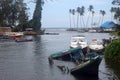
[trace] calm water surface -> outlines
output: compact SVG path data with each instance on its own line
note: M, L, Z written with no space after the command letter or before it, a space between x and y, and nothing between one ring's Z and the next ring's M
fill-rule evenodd
M113 80L113 78L117 80L115 75L111 69L109 69L105 63L104 58L102 61L99 68L99 77L97 78L88 78L84 77L76 78L70 74L67 74L60 71L56 66L57 65L50 66L48 62L48 56L53 53L59 51L68 49L70 44L70 39L72 35L78 35L76 34L85 35L89 43L94 38L101 39L105 38L109 38L110 35L106 33L82 33L72 32L68 32L62 29L62 30L53 29L51 30L46 30L46 32L55 32L60 34L58 35L49 35L31 36L27 36L34 39L34 41L32 42L24 42L20 43L12 42L0 42L0 80ZM72 63L67 63L64 65L66 65L69 67L67 68L71 68ZM59 62L58 65L64 64L64 62Z

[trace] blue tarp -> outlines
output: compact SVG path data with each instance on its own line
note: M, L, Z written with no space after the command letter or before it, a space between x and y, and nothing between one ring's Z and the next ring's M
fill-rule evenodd
M111 28L115 27L116 24L115 23L111 21L108 21L104 23L99 27L104 28Z

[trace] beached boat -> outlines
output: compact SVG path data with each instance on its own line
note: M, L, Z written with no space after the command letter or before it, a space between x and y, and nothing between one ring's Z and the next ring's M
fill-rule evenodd
M52 59L53 61L53 59L67 61L75 61L79 59L82 59L84 56L84 54L81 47L79 46L80 47L73 48L67 49L69 50L61 51L57 52L50 55L48 58L50 61Z
M100 63L102 59L103 58L99 56L95 56L89 59L88 60L88 61L81 63L74 68L73 68L70 70L71 74L75 76L82 75L87 75L94 76L98 76L99 66Z
M5 32L4 36L6 36L8 38L14 38L12 39L18 38L22 38L23 36L23 32Z
M104 47L102 41L95 39L93 39L91 43L90 42L89 47L90 51L103 52Z
M82 47L84 53L87 53L88 45L87 41L85 36L81 35L76 35L71 37L70 47L73 48L80 46Z

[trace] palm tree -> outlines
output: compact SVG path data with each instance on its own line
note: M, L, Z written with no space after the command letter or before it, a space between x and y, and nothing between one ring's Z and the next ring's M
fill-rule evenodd
M92 11L92 20L91 24L93 27L93 21L94 13L96 12Z
M80 17L80 23L82 29L82 8L80 8L80 13L79 11Z
M69 9L69 15L70 25L70 29L71 27L71 15L72 11L73 10Z
M112 6L110 10L111 14L111 22L113 20L113 16L114 8Z
M85 11L85 9L83 5L81 8L80 17L81 15L81 20L83 24L84 28L85 26L84 19L83 18ZM81 25L81 27L82 27L82 26Z
M74 19L75 13L75 9L72 9L72 12L71 12L73 16L73 23L75 29L75 17Z
M104 16L106 13L103 9L102 12L102 18L101 25L103 22Z
M82 22L84 27L85 26L83 16L85 11L83 10L85 9L83 5L80 9L80 7L77 8L78 15L77 20L77 24L78 26L79 18L79 14L80 16L80 22L82 28Z
M77 18L77 27L78 29L79 19L80 7L77 7L76 13L77 12L78 13Z
M98 27L100 25L101 21L102 17L101 19L102 15L101 17L102 11L103 10L100 10L99 15Z
M89 12L86 24L86 29L88 27L88 23L91 11L92 11L93 7L91 4L88 9Z

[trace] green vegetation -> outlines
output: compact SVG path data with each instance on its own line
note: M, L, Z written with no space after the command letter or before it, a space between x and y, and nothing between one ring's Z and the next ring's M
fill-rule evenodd
M109 68L113 69L114 72L119 79L120 79L120 75L119 77L120 73L120 39L116 40L115 40L106 47L105 52L105 60Z
M41 20L42 14L41 16L42 12L42 5L44 4L44 0L36 0L35 4L36 3L35 9L33 15L33 17L30 21L30 28L31 26L34 30L35 31L39 32L41 28Z
M19 29L16 27L21 26L22 26L22 27L18 27L21 28L18 30L22 30L23 28L23 25L26 26L26 23L28 23L28 16L27 12L28 8L27 8L25 3L23 1L25 0L0 0L0 27L13 27L15 31L16 30Z
M44 0L32 0L35 1L36 5L35 10L33 14L33 18L31 20L27 19L29 18L27 11L29 8L28 9L26 3L24 3L24 0L0 0L0 27L12 27L13 31L24 31L26 27L27 28L33 28L33 30L37 32L41 30L41 21L42 7L43 3L44 5Z
M108 45L105 49L105 57L106 63L107 63L109 67L113 69L115 74L116 74L119 79L120 79L120 75L119 77L120 73L120 38L118 39L113 41L109 44ZM111 11L111 15L113 16L112 12L113 14L114 12L114 19L119 20L120 22L120 8L118 7L119 8L113 7L112 7L110 11ZM117 25L116 26L115 31L110 34L117 36L120 36L120 25L115 24ZM120 3L120 0L113 0L112 4L114 5L118 5L119 7Z
M105 58L107 59L111 59L109 60L120 62L120 39L118 39L113 41L109 44L108 45L105 49Z
M111 7L110 13L111 11L111 16L114 16L114 20L115 19L119 21L120 21L120 8L118 7ZM120 25L116 25L115 32L111 33L116 36L120 36ZM113 0L112 3L114 5L120 6L120 0ZM113 15L113 13L114 13L114 14Z
M111 35L120 36L120 25L116 25L115 30L115 31L110 33Z

